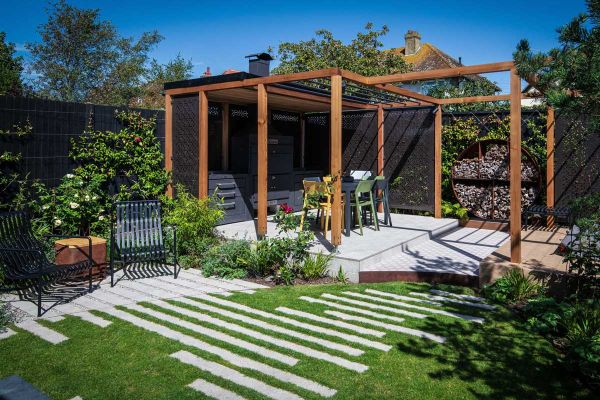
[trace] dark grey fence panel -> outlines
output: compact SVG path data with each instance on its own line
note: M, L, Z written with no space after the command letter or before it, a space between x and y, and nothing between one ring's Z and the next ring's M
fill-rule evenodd
M115 117L115 111L124 109L123 107L105 106L78 103L62 102L36 98L0 96L0 129L4 131L14 131L14 125L25 125L28 121L32 128L32 135L20 138L10 135L1 135L0 140L0 153L7 151L21 154L22 158L21 162L12 166L3 164L3 172L10 172L11 168L16 169L33 179L37 179L50 186L56 186L64 175L70 172L75 166L68 156L71 139L83 134L87 127L97 130L119 131L123 127ZM157 121L156 133L164 152L164 111L158 110L134 109L147 118L154 117Z
M556 119L555 136L555 206L567 206L573 199L587 194L600 192L600 132L589 131L587 119L576 120L558 115Z
M368 170L375 174L377 170L377 117L375 111L347 111L342 114L342 174L348 174L353 170ZM315 113L306 116L305 135L305 165L306 169L321 170L328 174L329 170L329 154L330 118L329 113Z
M395 208L425 211L434 211L434 107L422 107L420 108L404 108L385 111L384 128L385 142L385 156L384 175L390 179L390 205Z

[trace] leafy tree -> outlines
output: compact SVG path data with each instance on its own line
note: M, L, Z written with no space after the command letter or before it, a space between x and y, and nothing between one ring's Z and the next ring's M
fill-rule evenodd
M514 54L514 59L519 75L526 79L544 94L549 105L561 109L574 115L587 114L592 116L592 122L596 127L600 127L600 0L587 0L588 12L579 15L566 25L558 29L560 46L547 52L541 52L533 53L526 38L520 41Z
M186 60L179 53L176 58L170 61L166 64L159 64L156 60L152 60L150 66L145 73L145 78L146 82L141 89L141 95L130 103L131 106L146 108L164 108L164 99L161 93L165 82L175 81L189 79L192 77L192 70L193 66L191 60Z
M48 21L38 28L42 41L38 43L28 43L26 47L30 50L32 57L31 70L40 75L35 84L40 94L63 101L94 101L120 105L126 104L131 96L135 94L148 59L148 53L162 38L156 31L144 33L137 42L130 38L120 38L111 21L100 20L100 11L96 9L81 9L67 4L65 0L58 0L50 5L48 11Z
M335 38L331 32L323 29L316 31L316 38L296 43L284 42L278 46L278 57L281 63L273 70L273 74L282 74L337 67L367 76L373 76L404 72L408 71L409 67L402 57L382 49L383 44L380 39L388 33L389 29L385 25L379 30L375 30L372 23L368 23L365 27L365 32L358 32L356 36L349 44L345 44L340 40Z
M22 57L14 55L15 51L15 47L13 43L9 43L5 42L6 36L6 32L0 32L0 95L8 94L11 95L17 95L21 94L23 87L21 79L21 73L23 69L22 65L23 61Z
M451 98L495 95L499 90L495 83L485 78L476 77L475 79L466 79L462 81L457 85L451 83L446 81L442 82L431 87L428 91L427 95L438 98ZM508 102L485 102L481 103L454 104L442 106L445 112L464 111L479 111L504 109L508 108Z

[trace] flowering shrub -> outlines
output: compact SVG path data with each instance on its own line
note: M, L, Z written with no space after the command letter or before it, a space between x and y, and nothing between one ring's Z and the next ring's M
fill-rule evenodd
M94 232L102 232L107 230L109 217L103 201L103 196L100 180L96 177L86 181L82 178L73 174L67 174L62 179L60 185L52 189L47 189L44 185L34 185L38 192L36 201L31 205L35 215L39 215L42 223L49 227L50 231L55 233L88 235Z
M127 200L134 196L142 198L153 199L159 198L164 192L169 179L169 175L162 165L164 158L160 147L160 143L155 134L156 120L143 118L139 112L130 112L122 111L116 113L115 117L125 126L120 132L100 131L89 131L84 135L72 140L70 156L79 166L75 169L74 174L86 180L97 180L104 194L103 198L105 206L109 205L109 199L108 195L111 184L120 183L117 198L121 200Z

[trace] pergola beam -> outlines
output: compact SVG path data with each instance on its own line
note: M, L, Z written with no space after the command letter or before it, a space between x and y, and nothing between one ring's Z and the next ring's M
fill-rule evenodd
M434 218L442 218L442 139L442 109L441 105L438 105L435 112L434 131Z
M272 86L267 86L267 92L271 94L277 94L299 99L312 101L326 104L330 104L331 99L327 96L321 96L307 93L299 92L288 89L281 88ZM345 100L342 101L342 105L347 108L362 109L376 109L378 105L366 104Z
M331 213L331 241L332 245L337 246L341 244L342 203L341 202L342 192L341 188L342 170L342 75L332 75L331 80L330 143L330 165L333 188L333 201ZM350 202L350 199L345 200Z
M257 235L261 238L265 237L267 233L267 217L268 177L268 95L265 85L259 83L258 87L257 110L257 158L258 162L257 171L257 215L258 219L257 224Z
M199 148L198 165L199 169L198 198L204 198L208 196L208 100L205 92L201 91L199 94Z
M373 86L379 89L386 91L406 97L424 102L435 105L439 104L439 99L429 96L417 93L413 91L406 89L390 84L377 84Z
M370 85L389 83L396 83L413 81L430 80L463 76L468 75L475 75L485 73L501 72L510 70L515 66L511 60L506 62L502 62L469 66L414 72L386 75L387 76L370 77L366 78L366 83Z
M172 172L172 156L173 152L172 141L172 100L171 96L167 94L165 97L165 168L168 172ZM166 193L168 197L173 197L173 185L172 183L167 186Z
M521 158L522 154L521 149L521 80L515 68L510 71L510 148L509 152L510 200L510 232L511 254L511 262L516 263L521 263L521 218L522 214L521 205Z

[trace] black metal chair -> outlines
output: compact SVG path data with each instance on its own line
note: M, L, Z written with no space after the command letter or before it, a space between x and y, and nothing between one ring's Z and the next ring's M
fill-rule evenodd
M168 262L169 252L165 245L164 234L161 217L161 209L159 200L142 200L138 201L120 201L115 203L115 209L111 232L110 262L111 286L114 286L114 277L115 267L118 263L126 274L129 265L145 266L150 265L157 266L172 266L174 278L178 276L178 268L176 240L176 230L173 226L173 246L172 250L173 262Z
M42 295L44 288L52 284L72 278L87 270L89 277L89 291L92 291L92 273L94 264L92 256L92 242L90 237L55 235L45 236L49 238L86 238L89 242L88 256L86 260L78 263L65 265L56 265L47 258L44 252L42 243L33 235L28 215L24 212L10 212L0 214L0 266L4 275L4 289L13 290L25 289L33 286L37 292L38 312L38 317L42 315Z

